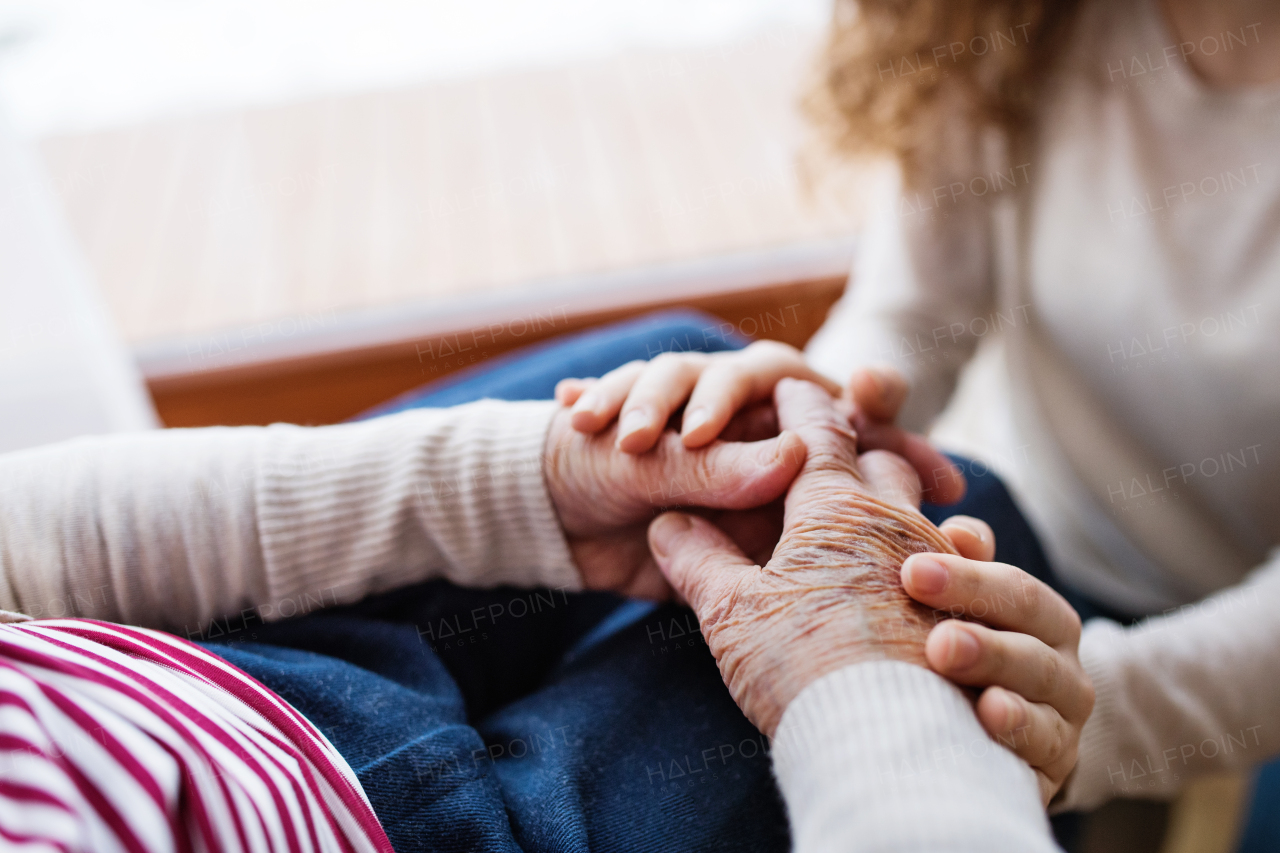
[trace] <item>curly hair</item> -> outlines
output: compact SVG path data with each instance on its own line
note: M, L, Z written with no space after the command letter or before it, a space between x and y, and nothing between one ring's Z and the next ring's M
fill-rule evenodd
M1031 131L1034 103L1074 20L1080 0L835 0L833 22L819 62L818 77L802 103L826 147L843 157L890 156L898 161L909 185L925 166L936 159L947 136L936 128L943 115L959 113L974 128L993 127L1004 134L1011 146L1024 146Z

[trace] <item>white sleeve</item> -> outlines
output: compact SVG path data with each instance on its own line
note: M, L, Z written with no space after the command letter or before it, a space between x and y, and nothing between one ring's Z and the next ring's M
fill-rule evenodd
M543 445L555 404L484 401L450 409L418 410L353 424L312 428L287 425L176 430L87 438L0 456L0 608L36 617L83 616L164 628L191 635L216 618L240 613L268 621L438 576L476 586L508 584L579 588L580 581L542 477Z
M806 348L807 359L818 370L843 385L855 368L883 362L898 368L911 383L911 391L898 422L910 429L923 432L949 400L960 370L993 325L994 288L989 197L972 195L973 175L989 182L979 171L956 166L960 179L937 178L918 191L904 189L895 169L876 194L878 198L870 224L861 237L848 289Z
M1248 766L1280 754L1280 554L1277 550L1266 565L1240 585L1127 628L1101 618L1085 624L1079 656L1097 691L1095 707L1082 732L1078 763L1054 808L1090 809L1113 797L1166 799L1173 797L1187 780L1203 772Z
M788 809L795 853L857 850L878 853L949 851L956 853L1032 853L1056 850L1032 770L1009 750L993 741L985 732L960 688L922 667L899 662L885 661L852 665L829 674L809 685L787 708L774 738L773 757L776 775Z

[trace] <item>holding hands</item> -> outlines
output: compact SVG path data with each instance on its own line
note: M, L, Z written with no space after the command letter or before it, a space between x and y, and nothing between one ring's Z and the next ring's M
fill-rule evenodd
M1093 706L1093 689L1077 658L1081 621L1064 599L1046 585L1015 567L993 563L994 535L982 521L957 515L936 528L917 512L922 495L936 503L953 503L964 494L964 477L930 442L893 424L908 387L892 367L857 370L843 392L806 365L797 349L764 340L738 352L668 354L622 366L598 380L564 380L555 395L566 409L553 426L548 458L548 484L596 479L562 519L588 586L660 598L674 590L693 607L731 693L752 722L771 735L788 703L810 682L833 670L865 660L894 659L929 667L960 685L980 689L975 710L985 729L1034 767L1045 803L1059 790L1075 763L1080 732ZM728 511L697 516L669 512L648 524L656 506L699 506ZM778 540L778 511L767 504L786 493L785 522ZM683 479L692 486L664 496L663 486ZM678 432L666 427L683 405Z
M688 448L702 447L718 437L739 412L760 404L770 414L774 386L786 377L814 382L841 399L837 409L846 415L859 437L859 450L888 450L908 460L924 484L924 498L942 505L958 502L965 490L963 474L922 436L911 434L893 424L909 390L902 376L890 366L857 370L844 391L808 366L799 350L777 341L758 341L739 351L713 353L664 353L647 362L632 361L597 379L565 379L556 388L556 400L572 409L572 426L585 434L597 434L616 423L616 446L626 453L642 453L652 448L667 428L669 418L684 406L679 429L681 442Z
M991 562L996 544L990 528L981 520L954 515L940 527L960 555L922 554L908 558L901 569L904 588L915 600L940 612L965 618L941 621L930 633L924 653L931 669L959 684L983 689L975 709L986 731L1014 751L1036 771L1043 801L1047 803L1060 789L1076 763L1079 735L1092 709L1095 691L1077 656L1082 626L1078 615L1062 596L1034 577L1013 566Z
M864 661L890 659L925 665L924 646L933 621L931 610L910 599L898 579L898 569L910 554L928 551L954 552L949 542L915 508L919 481L901 458L878 450L857 457L855 438L827 392L814 384L786 379L778 383L776 395L780 424L801 436L807 449L804 465L786 497L784 530L771 559L762 567L747 558L724 532L704 519L672 511L656 518L649 528L649 543L666 578L696 612L704 635L732 695L749 719L768 736L773 734L787 706L807 684L839 668Z

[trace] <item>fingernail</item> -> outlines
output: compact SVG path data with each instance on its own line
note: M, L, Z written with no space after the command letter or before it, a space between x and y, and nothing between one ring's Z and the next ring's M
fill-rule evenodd
M619 439L624 438L634 433L642 430L648 427L650 423L650 419L646 411L640 409L636 409L629 412L623 416L619 426Z
M945 565L932 557L924 556L913 556L910 561L909 569L912 586L923 593L935 594L942 592L946 588L949 578L949 572Z
M683 420L682 433L687 435L693 432L710 420L710 415L705 408L699 407L685 413Z
M592 392L588 391L581 395L573 408L576 411L586 411L596 413L600 405L600 400L598 396Z
M987 540L982 526L962 517L955 517L947 520L944 524L953 524L961 527L968 531L985 544Z
M651 523L649 529L649 543L655 557L662 559L669 553L677 538L689 530L692 525L690 518L682 513L670 512L660 516Z
M954 670L966 669L976 663L980 654L980 647L975 637L969 631L956 627L951 630L951 641L948 659L948 668Z

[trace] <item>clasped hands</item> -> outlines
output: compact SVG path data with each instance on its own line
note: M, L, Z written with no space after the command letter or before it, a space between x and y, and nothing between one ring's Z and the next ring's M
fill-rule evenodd
M897 660L929 667L959 683L984 688L975 708L984 726L1035 768L1046 803L1073 768L1079 731L1092 706L1092 690L1075 656L1081 627L1074 611L1052 590L1014 567L990 563L995 543L989 527L975 519L954 517L937 529L920 514L921 478L939 469L937 452L915 445L911 463L895 452L860 449L852 424L867 425L867 413L810 381L774 380L773 405L749 405L718 425L718 439L692 448L674 430L659 431L639 454L618 450L625 420L606 429L582 430L581 417L563 408L549 430L544 469L549 489L586 587L657 599L678 595L692 607L733 698L757 727L772 736L787 706L809 683L838 668L869 660ZM893 447L924 441L883 423L861 430L866 444ZM986 624L947 618L993 601L1019 602L1014 608L983 608ZM934 489L958 497L952 484L934 477ZM697 508L691 513L656 511L670 507Z

